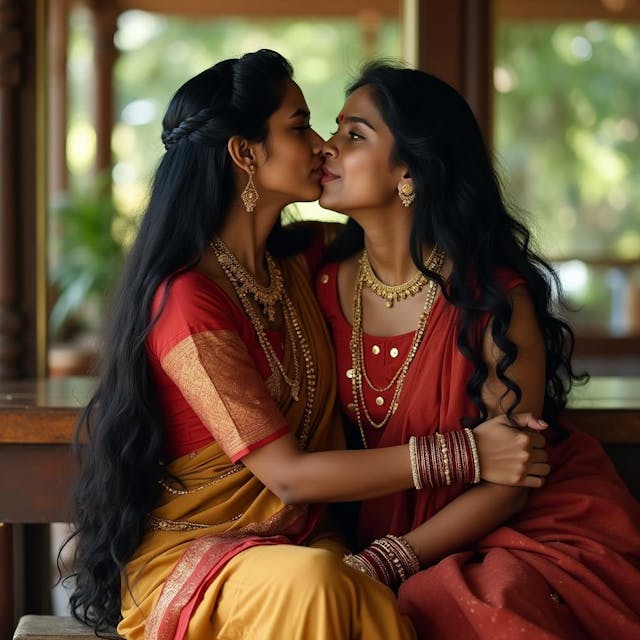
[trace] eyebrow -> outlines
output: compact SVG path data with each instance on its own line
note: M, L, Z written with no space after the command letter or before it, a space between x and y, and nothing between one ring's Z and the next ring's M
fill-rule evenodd
M357 116L345 116L341 119L339 115L336 119L336 124L340 125L340 122L345 122L359 123L363 124L368 127L374 131L376 131L375 127L368 121L364 118Z
M306 109L300 108L298 108L290 117L290 119L295 119L293 118L300 117L309 118L310 116L310 111Z

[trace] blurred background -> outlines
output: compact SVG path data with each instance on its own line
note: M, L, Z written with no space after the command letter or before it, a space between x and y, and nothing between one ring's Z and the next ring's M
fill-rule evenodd
M51 374L84 373L92 361L110 293L144 207L149 180L163 150L160 140L161 119L170 96L185 80L219 60L262 47L277 49L293 63L296 77L312 110L312 123L320 135L327 137L343 100L345 86L365 59L384 57L415 65L408 39L407 1L348 2L336 10L333 3L309 2L292 13L292 2L123 1L111 2L52 2L49 28L51 40L49 119L50 132L47 260L49 284L48 361ZM633 1L601 0L556 3L504 0L495 3L490 45L492 71L490 131L497 165L510 201L532 230L537 248L557 265L572 312L568 315L577 332L579 361L598 373L640 373L637 348L640 331L640 153L639 121L640 99L640 10ZM300 205L301 215L309 217L328 215L316 205Z

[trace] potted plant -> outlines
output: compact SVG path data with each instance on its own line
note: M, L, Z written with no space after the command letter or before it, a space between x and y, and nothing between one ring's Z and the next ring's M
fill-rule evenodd
M114 223L130 224L118 211L106 181L97 178L88 188L71 190L52 205L51 228L52 243L50 255L49 281L52 304L49 319L49 333L51 341L49 352L50 375L84 374L88 372L97 352L97 346L110 295L116 284L124 257L124 248L114 235Z

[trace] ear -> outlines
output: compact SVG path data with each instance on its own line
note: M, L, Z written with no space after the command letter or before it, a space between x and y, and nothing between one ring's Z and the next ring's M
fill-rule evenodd
M247 173L254 173L256 160L251 144L242 136L237 135L231 137L226 145L231 158L235 165L243 171Z
M412 194L414 191L414 186L409 172L406 169L398 183L397 188L399 193Z

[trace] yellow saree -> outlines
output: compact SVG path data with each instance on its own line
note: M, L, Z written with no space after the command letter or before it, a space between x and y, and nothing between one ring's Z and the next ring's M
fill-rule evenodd
M289 296L295 307L315 365L315 402L307 408L308 385L303 375L299 401L294 401L286 385L281 385L274 403L267 395L278 387L259 375L241 326L236 332L223 322L212 328L195 323L194 333L179 340L161 359L162 367L216 440L167 464L158 504L148 518L146 535L126 567L122 582L122 616L118 631L127 638L150 638L161 640L185 637L188 624L198 606L214 608L215 602L201 603L206 591L228 562L243 550L258 545L280 543L299 544L307 540L317 522L319 507L285 505L240 463L231 461L239 453L280 436L282 418L273 414L277 409L303 447L311 451L341 447L342 432L335 409L334 361L327 331L316 305L303 257L282 261L280 265ZM293 376L293 364L285 351L284 364ZM174 304L171 293L167 301L167 310ZM212 287L211 296L220 295ZM180 292L178 280L173 287ZM299 433L303 424L307 433Z

